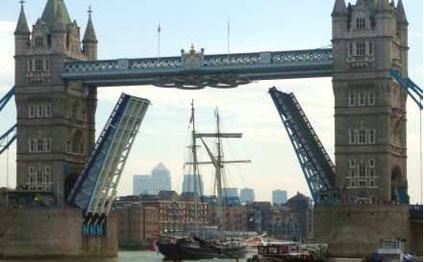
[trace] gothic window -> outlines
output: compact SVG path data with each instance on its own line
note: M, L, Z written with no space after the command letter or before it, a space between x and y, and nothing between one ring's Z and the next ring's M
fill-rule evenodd
M36 47L43 47L43 37L41 36L37 36L35 39L35 43Z
M79 131L76 131L73 137L72 142L72 153L77 153L77 154L81 153L81 147L80 149L82 142L81 138L82 136L82 132L78 130Z
M366 131L364 130L359 130L359 144L363 145L364 144L366 143Z
M359 180L359 187L366 187L367 185L366 180Z
M44 113L43 115L43 106L41 105L37 105L37 117L39 118L43 117Z
M30 166L28 170L29 180L30 183L34 183L35 181L35 168L32 166Z
M45 70L48 71L50 70L50 63L48 59L43 60L45 61Z
M44 144L45 152L51 152L52 142L51 144L51 140L49 137L48 139L44 139Z
M40 167L37 169L36 176L36 182L38 183L42 183L43 181L43 171L42 167Z
M356 168L356 160L349 160L349 168Z
M375 175L375 170L374 169L370 169L368 170L369 176L369 177L373 178Z
M353 43L349 43L349 53L348 51L349 56L353 56L354 54L354 48Z
M366 47L364 42L360 42L356 44L358 45L357 46L356 51L358 56L364 56L366 53Z
M374 168L375 166L375 160L373 159L369 159L368 161L368 165L370 168Z
M44 147L44 143L43 139L38 139L37 142L37 152L44 152L45 148Z
M368 95L368 105L372 106L375 105L375 94L373 92L369 92Z
M350 131L349 129L349 144L353 145L357 143L357 139L356 141L357 137L355 135L355 130L351 129Z
M34 118L36 115L36 106L34 105L29 105L28 108L28 117L30 118Z
M35 71L42 71L44 70L43 65L43 60L39 59L36 59L35 62Z
M365 177L366 175L366 168L364 164L360 164L359 167L359 176L361 177Z
M36 147L37 142L36 139L30 139L29 142L29 151L30 153L37 152L37 145Z
M357 18L356 21L356 29L361 30L361 29L365 29L366 25L366 19L361 17L359 18Z
M34 60L30 59L28 61L28 71L33 71L33 61Z
M52 115L52 109L51 105L45 105L45 116L47 117L51 117Z
M366 130L367 140L367 144L375 144L375 130L371 129L370 130Z
M348 105L351 106L355 106L356 104L356 94L352 92L353 93L349 93L348 98Z
M365 94L362 92L359 93L358 104L360 106L364 106L365 104L366 99L365 98Z
M373 43L371 42L369 42L368 47L368 53L369 55L373 55Z

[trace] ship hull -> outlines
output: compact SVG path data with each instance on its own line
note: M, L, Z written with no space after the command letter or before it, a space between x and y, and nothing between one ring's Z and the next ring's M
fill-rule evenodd
M245 257L246 251L246 246L228 247L222 247L218 248L206 247L203 246L199 247L191 247L183 244L163 243L158 243L159 252L165 257L164 260L172 261L193 260L207 259L220 258L241 258Z

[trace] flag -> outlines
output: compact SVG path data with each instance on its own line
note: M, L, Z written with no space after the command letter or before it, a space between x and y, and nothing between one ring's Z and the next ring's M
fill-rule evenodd
M158 27L158 29L157 30L159 34L161 31L161 27L159 22Z

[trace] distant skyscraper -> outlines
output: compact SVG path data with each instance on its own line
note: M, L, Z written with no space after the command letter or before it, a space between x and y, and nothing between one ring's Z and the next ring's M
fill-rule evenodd
M184 174L183 187L182 191L183 193L190 192L197 192L199 196L204 194L204 185L201 176L195 176L190 174L186 174L185 176Z
M170 191L171 189L171 178L169 169L167 169L165 165L161 162L152 170L152 174L150 182L150 191L157 191L155 192L164 191Z
M138 195L149 192L150 190L150 182L151 178L150 175L134 175L133 178L133 193L134 195Z
M287 202L287 191L279 190L275 190L272 192L273 204L275 205L279 205L286 204Z
M240 190L240 201L243 203L251 203L255 201L255 197L254 190L250 188L244 188Z
M238 188L223 188L222 193L223 191L223 196L226 197L238 197Z

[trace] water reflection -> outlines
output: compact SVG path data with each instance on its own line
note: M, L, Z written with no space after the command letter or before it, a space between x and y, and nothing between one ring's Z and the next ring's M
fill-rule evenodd
M55 261L64 262L139 262L161 262L163 257L159 254L149 251L121 251L118 258L110 259L95 259L89 258L77 260L75 259L62 259L40 260L25 260L25 262L51 262ZM215 259L213 261L222 262L233 262L236 260L226 259L221 260ZM6 262L22 262L22 260L0 260ZM203 260L204 262L208 260Z

